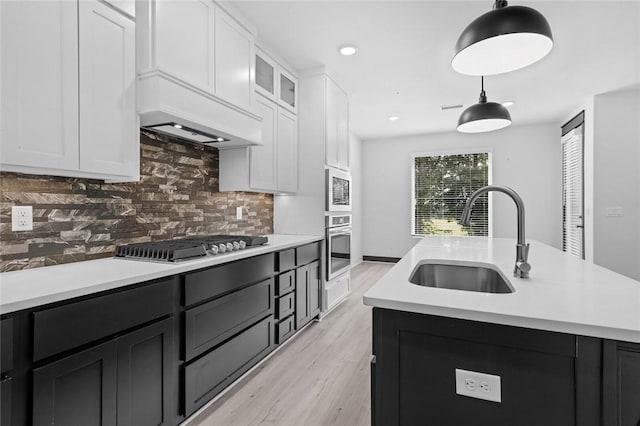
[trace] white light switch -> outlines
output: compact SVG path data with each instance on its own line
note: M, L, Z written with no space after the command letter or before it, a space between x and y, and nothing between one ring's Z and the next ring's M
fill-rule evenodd
M500 376L477 372L459 369L455 369L456 389L456 393L460 395L481 399L501 403L501 380Z
M242 209L244 208L240 207L236 207L236 219L238 220L242 220L243 213Z
M29 231L33 229L33 215L32 206L12 206L11 216L12 218L12 231Z
M615 206L617 207L606 207L605 212L605 216L608 217L623 217L623 208L621 207Z

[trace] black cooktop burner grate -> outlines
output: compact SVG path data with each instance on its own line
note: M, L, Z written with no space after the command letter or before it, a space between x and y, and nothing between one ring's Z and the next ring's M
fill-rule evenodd
M238 243L242 241L246 247L261 245L268 242L268 237L252 236L216 235L210 236L198 236L166 241L130 244L116 247L115 257L139 260L148 260L166 262L173 262L205 256L208 254L217 254L221 245L228 247L229 252L236 242L235 250L238 250Z

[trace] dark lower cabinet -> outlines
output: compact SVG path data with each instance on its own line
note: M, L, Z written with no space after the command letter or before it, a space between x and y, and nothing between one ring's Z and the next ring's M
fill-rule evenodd
M173 421L171 410L174 398L173 369L172 349L173 345L173 317L124 336L117 341L118 349L117 416L117 426L164 426L171 425Z
M4 315L0 320L0 426L57 425L70 426L171 426L179 424L221 392L268 355L276 346L292 336L320 312L320 295L319 242L172 276Z
M34 386L33 403L33 426L56 425L110 426L116 424L117 366L117 344L114 340L64 358L34 370L33 375Z
M33 425L38 426L42 425L97 426L123 425L136 426L163 426L170 417L168 410L173 397L172 370L174 361L171 356L173 340L173 319L169 318L120 337L37 368L33 372Z
M640 426L640 345L606 340L604 344L604 421L604 426Z
M320 277L319 262L315 261L307 265L300 267L296 270L296 305L295 309L296 329L299 329L311 321L314 317L320 313Z
M269 316L191 363L185 367L185 398L186 416L190 415L224 389L269 353L274 347L273 316Z
M188 361L214 347L258 321L274 312L274 279L270 278L266 280L226 295L185 311L185 346L186 360Z
M11 426L12 401L12 379L8 377L0 381L0 425L5 426Z
M373 423L377 425L422 425L455 426L470 424L502 426L567 425L593 426L600 425L601 365L601 340L565 334L439 317L374 308L374 349L375 361L372 365L372 393ZM456 394L456 369L472 371L500 376L501 402L494 402Z

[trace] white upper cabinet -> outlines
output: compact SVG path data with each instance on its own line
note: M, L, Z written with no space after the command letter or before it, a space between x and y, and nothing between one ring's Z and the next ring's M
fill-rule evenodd
M0 5L1 71L1 151L0 162L12 165L73 170L79 168L78 145L78 49L77 4L69 1L35 2L2 1Z
M217 95L239 106L248 108L252 106L254 97L253 72L255 65L255 58L254 36L241 26L229 15L221 9L216 8L215 31L215 89Z
M331 78L325 77L326 109L326 165L345 170L349 170L349 128L348 124L349 116L348 99L346 93L341 89L337 85Z
M255 63L255 71L256 75L255 88L258 93L274 101L277 101L276 93L277 83L277 68L278 66L275 61L271 58L263 51L256 46Z
M255 37L247 22L237 19L211 0L147 0L136 2L136 20L138 72L138 110L142 127L153 127L173 122L206 134L226 139L226 141L214 141L210 145L220 149L261 144L261 118L255 111L254 75L255 69Z
M277 126L278 133L277 156L277 173L278 191L286 193L295 193L298 189L298 122L296 116L285 110L279 107Z
M266 97L273 100L283 107L294 113L297 113L298 91L298 79L281 66L273 59L261 49L256 48L255 61L256 78L255 85L256 91Z
M221 191L242 191L276 193L296 193L298 186L298 121L296 116L273 101L265 98L261 95L256 95L256 109L263 119L262 124L263 145L233 149L220 150L219 173L219 186Z
M297 91L298 80L294 76L283 69L279 67L278 71L279 89L279 95L278 100L279 104L294 113L297 113L297 100L298 89Z
M35 2L17 1L0 1L1 37L1 114L0 127L1 163L3 170L27 173L125 180L138 180L139 145L135 108L135 45L134 23L123 15L98 1L52 1Z
M79 64L80 76L79 80L80 124L80 169L84 171L127 176L135 174L138 167L139 155L139 144L134 143L138 136L135 109L135 24L129 19L100 2L80 1L79 6Z
M156 63L157 67L188 83L211 92L214 92L214 47L213 43L215 20L215 6L211 0L192 1L155 1L155 7Z
M277 190L277 168L276 145L278 135L277 131L278 109L276 104L259 96L256 99L257 113L263 117L263 125L262 130L263 142L263 146L255 147L251 147L249 153L249 162L250 166L249 175L249 183L251 188L258 189L270 192Z
M221 191L248 191L274 193L296 193L298 188L298 120L295 112L297 105L297 78L288 72L263 50L256 46L254 55L255 73L255 110L262 119L262 146L254 146L247 148L220 150L219 185ZM283 75L291 84L284 84L285 91L291 94L284 97L285 101L280 98L282 86L280 80Z

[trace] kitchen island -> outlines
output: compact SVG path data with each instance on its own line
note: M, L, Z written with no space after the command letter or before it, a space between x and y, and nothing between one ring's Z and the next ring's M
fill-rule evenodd
M515 255L515 240L475 237L427 237L422 240L364 296L364 303L374 307L374 360L372 365L373 411L375 424L434 424L438 425L481 424L636 425L640 419L640 305L640 283L636 281L573 257L549 246L533 241L529 258L532 268L529 280L512 277ZM506 277L514 293L497 294L426 287L408 282L416 265L425 260L438 260L444 263L469 262L493 265ZM467 371L499 376L497 385L492 388L483 380L476 381ZM487 400L497 392L501 400ZM460 380L456 386L456 368Z

